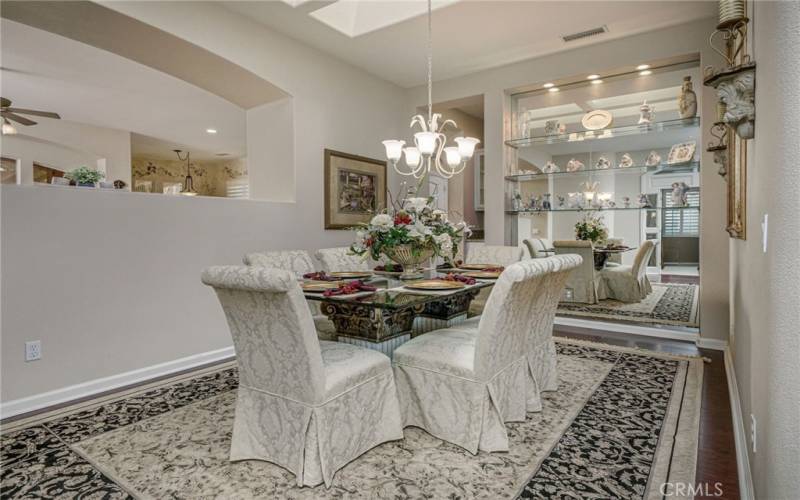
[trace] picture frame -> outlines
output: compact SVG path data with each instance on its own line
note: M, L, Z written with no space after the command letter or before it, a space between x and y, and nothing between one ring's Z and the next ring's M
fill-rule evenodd
M693 160L696 150L696 141L688 141L690 142L681 143L673 145L670 150L667 161L668 165L678 164L691 162Z
M333 150L324 149L324 228L331 230L351 229L361 223L368 223L372 217L386 207L387 189L387 165L385 161Z

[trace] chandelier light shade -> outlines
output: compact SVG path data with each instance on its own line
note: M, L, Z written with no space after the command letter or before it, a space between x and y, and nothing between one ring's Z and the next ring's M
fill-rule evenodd
M16 129L7 119L3 118L2 125L2 135L13 135L17 133Z
M386 151L386 156L397 173L407 176L412 176L420 181L433 170L442 177L449 178L462 172L466 166L466 162L472 158L476 145L481 141L470 137L458 137L454 139L456 146L446 146L447 138L443 131L448 125L457 130L457 124L452 120L445 120L440 124L441 114L432 112L432 45L431 0L428 0L428 72L427 76L428 92L428 106L427 119L421 113L412 118L410 128L417 126L422 130L414 134L414 146L404 148L405 140L383 140ZM405 153L406 169L399 166L401 152ZM441 163L443 152L445 156L445 163Z

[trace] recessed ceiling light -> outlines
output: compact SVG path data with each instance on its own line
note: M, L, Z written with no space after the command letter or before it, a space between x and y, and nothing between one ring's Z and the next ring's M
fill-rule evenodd
M550 92L558 92L559 90L559 88L557 87L551 87L547 90Z
M217 134L217 130L212 128L209 128L205 131L209 134Z
M643 76L647 76L652 74L652 71L650 70L644 70L639 72L639 75Z
M548 89L554 87L554 83L552 83L548 82L543 85L543 87Z
M597 74L590 74L592 75L588 75L587 78L589 80L595 80L599 78L601 76Z
M601 79L595 79L590 82L593 84L598 84L603 83L603 80Z
M650 68L650 65L648 64L641 64L636 67L636 70L643 71L641 70L646 70Z

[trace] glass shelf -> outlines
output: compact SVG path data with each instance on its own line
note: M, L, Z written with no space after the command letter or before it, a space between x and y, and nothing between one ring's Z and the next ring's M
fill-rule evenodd
M640 165L629 167L613 167L605 169L594 168L568 172L564 171L551 173L522 173L509 175L505 177L506 181L519 182L541 180L547 179L551 177L562 177L594 175L639 174L652 172L656 175L662 174L675 173L695 172L699 170L700 163L699 160L685 163L672 165L664 164L650 166Z
M693 127L698 127L700 123L700 117L656 122L648 124L613 127L594 131L583 130L554 135L512 139L505 141L506 145L515 148L527 147L541 145L576 143L599 140L607 140L613 138L654 133Z
M532 215L546 213L571 212L582 212L605 211L632 211L655 210L690 210L688 209L700 210L700 206L687 206L683 207L615 207L593 208L558 208L546 210L521 210L517 211L513 210L506 210L506 214L525 215Z

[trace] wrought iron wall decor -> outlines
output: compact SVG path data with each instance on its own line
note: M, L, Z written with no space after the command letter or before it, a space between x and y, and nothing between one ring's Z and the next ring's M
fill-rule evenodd
M708 144L707 151L714 153L714 163L719 164L719 173L727 182L727 231L732 238L746 239L746 197L747 141L755 135L755 64L747 53L748 19L746 15L747 7L745 0L719 0L719 23L709 39L710 47L725 58L726 66L718 70L710 66L705 68L704 85L715 88L718 99L718 109L717 118L711 128L712 142ZM717 47L721 40L723 47Z

